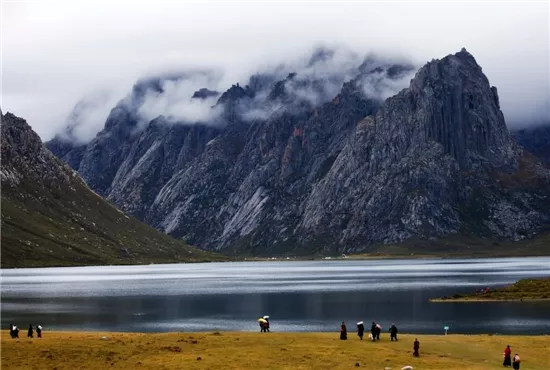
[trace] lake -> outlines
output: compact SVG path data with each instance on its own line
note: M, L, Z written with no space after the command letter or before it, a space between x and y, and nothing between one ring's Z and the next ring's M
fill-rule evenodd
M270 314L272 331L338 331L341 320L347 321L349 330L355 330L355 322L364 320L367 326L374 320L382 324L384 333L393 321L402 333L442 333L445 325L450 326L450 333L493 333L550 334L550 302L429 303L429 298L468 292L484 287L495 287L510 284L521 278L550 275L550 257L532 258L375 260L289 261L88 267L15 269L1 270L1 323L3 329L13 322L24 330L31 324L43 326L45 330L92 330L153 332L176 331L214 331L219 330L260 331L256 318Z

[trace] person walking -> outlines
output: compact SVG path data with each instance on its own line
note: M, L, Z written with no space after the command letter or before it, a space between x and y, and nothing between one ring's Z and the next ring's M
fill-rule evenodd
M262 319L258 319L258 321L261 333L262 332L264 332L264 320Z
M419 348L420 344L417 338L416 337L413 346L414 353L413 351L413 356L418 357L419 357Z
M29 338L33 338L33 332L34 334L33 328L31 323L29 326L28 333L27 337Z
M511 350L510 345L507 345L507 346L504 351L504 358L503 365L504 367L508 367L512 366L511 355Z
M390 334L391 341L397 341L397 336L398 330L394 323L392 323L392 325L389 330Z
M360 338L360 340L363 340L364 330L364 326L363 321L361 321L357 323L357 334Z
M513 359L513 369L515 370L519 370L520 368L520 358L518 354L516 353Z
M345 321L342 321L340 335L340 340L347 340L347 329L345 323Z
M38 325L36 329L37 334L37 338L42 338L42 326L40 325Z
M377 329L376 324L373 320L371 327L371 332L372 340L375 341L376 341L376 337Z

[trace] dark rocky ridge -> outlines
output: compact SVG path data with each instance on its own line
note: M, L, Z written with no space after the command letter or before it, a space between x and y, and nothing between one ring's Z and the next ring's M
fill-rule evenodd
M219 92L207 89L208 88L201 88L201 89L197 91L192 95L192 100L193 98L198 99L206 99L211 97L215 97L219 95Z
M294 94L294 87L306 88L319 96L318 81L291 74L285 80L273 81L269 75L256 75L245 88L235 84L218 99L218 106L223 108L224 125L172 125L159 117L138 133L135 118L123 103L114 109L103 130L86 148L79 165L75 167L91 187L124 209L157 228L207 249L244 251L256 254L307 253L313 250L334 250L357 251L379 243L399 242L413 237L429 238L460 234L517 240L532 236L550 226L549 171L510 138L499 104L497 90L491 86L472 56L466 50L429 63L419 70L408 88L382 103L376 96L369 98L365 91L382 91L378 82L401 78L411 67L397 64L365 62L359 69L359 76L343 84L339 93L329 101L318 103ZM249 122L242 114L258 103L269 108L266 114ZM322 53L314 60L328 58L330 54Z

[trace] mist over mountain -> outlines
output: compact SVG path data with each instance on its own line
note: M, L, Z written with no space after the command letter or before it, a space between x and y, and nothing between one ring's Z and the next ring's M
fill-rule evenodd
M142 77L191 70L204 69L221 71L223 81L211 89L222 93L235 82L245 87L251 74L273 71L279 65L299 64L307 67L313 46L323 43L328 50L345 49L359 55L358 63L348 63L354 67L358 66L365 53L374 51L381 55L404 55L417 67L438 56L460 49L465 43L484 69L485 75L498 87L501 105L509 129L517 129L548 121L550 114L548 8L545 3L505 3L496 7L491 3L392 3L376 2L315 4L315 17L310 16L312 4L270 3L232 3L224 4L198 3L193 6L173 2L157 8L148 4L134 4L130 15L124 2L107 7L94 3L65 5L12 3L5 4L2 22L4 26L2 100L3 108L27 118L44 141L50 140L66 126L65 119L79 100L90 93L108 91L116 100L97 108L90 117L103 117L89 120L91 134L81 134L81 141L89 142L101 128L112 107L129 93L132 85ZM150 107L154 116L161 107L173 107L169 102L160 101ZM275 78L280 80L297 69L289 68ZM119 18L112 15L125 14L123 31ZM196 24L208 25L206 32ZM190 111L183 114L195 114L196 108ZM353 60L343 52L344 59Z
M402 242L414 238L426 239L459 236L513 240L530 239L550 226L550 172L540 161L522 148L508 133L496 86L492 87L474 58L466 50L429 62L419 69L411 62L372 55L358 57L352 52L323 48L298 63L281 63L259 70L243 82L220 88L225 79L220 74L198 71L144 78L137 82L130 93L112 109L102 130L86 145L71 145L60 135L46 145L75 168L91 188L131 214L158 229L206 249L258 254L279 253L309 253L313 251L360 251L382 243Z
M180 124L192 124L223 125L228 122L220 105L239 96L238 113L245 120L265 119L271 114L286 109L308 109L328 101L337 95L344 82L360 76L356 83L360 84L365 96L380 101L396 93L407 85L415 69L414 63L400 58L391 58L371 54L362 57L349 49L317 47L309 57L261 66L242 83L224 86L226 79L222 70L208 70L194 69L176 72L169 72L142 78L136 82L130 93L119 101L116 107L123 107L139 121L137 131L157 117L162 116L170 122ZM98 132L102 129L97 123L105 113L107 96L103 93L88 96L78 102L67 119L65 128L55 136L57 141L81 144L89 141L94 137L89 133L95 128Z

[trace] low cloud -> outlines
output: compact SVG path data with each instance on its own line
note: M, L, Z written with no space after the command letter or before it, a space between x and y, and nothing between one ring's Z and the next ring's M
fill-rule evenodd
M64 140L73 142L76 144L83 144L88 142L93 139L98 132L102 129L104 125L109 113L116 103L119 98L115 92L111 90L100 90L88 94L78 101L65 121L65 125L59 133L59 137Z
M203 88L213 90L217 89L221 79L221 73L210 72L188 72L177 78L160 79L156 88L146 88L138 98L133 98L139 101L133 103L138 105L133 109L136 109L138 117L146 123L161 115L168 119L170 122L192 124L200 122L206 123L211 121L219 115L220 109L215 107L218 96L213 96L202 98L193 98L194 93Z
M246 97L240 99L236 111L244 121L263 120L286 111L308 110L331 100L339 93L344 82L357 78L367 98L380 100L394 94L407 84L399 72L397 77L389 74L389 69L396 66L409 72L410 63L402 60L396 61L371 55L363 58L357 53L342 46L321 46L313 48L312 52L282 61L271 66L252 67L247 71L239 72L250 75L232 88L239 89ZM220 97L231 85L227 80L240 73L220 67L213 69L189 69L177 72L167 72L140 79L120 103L133 113L140 123L138 129L142 128L161 115L174 124L200 124L221 125L226 123L223 118L223 105L217 104ZM77 104L67 119L68 125L61 137L70 138L80 143L91 140L95 133L99 131L115 101L112 94L99 93L89 95ZM204 89L221 92L218 94L208 94L194 98L195 94Z

